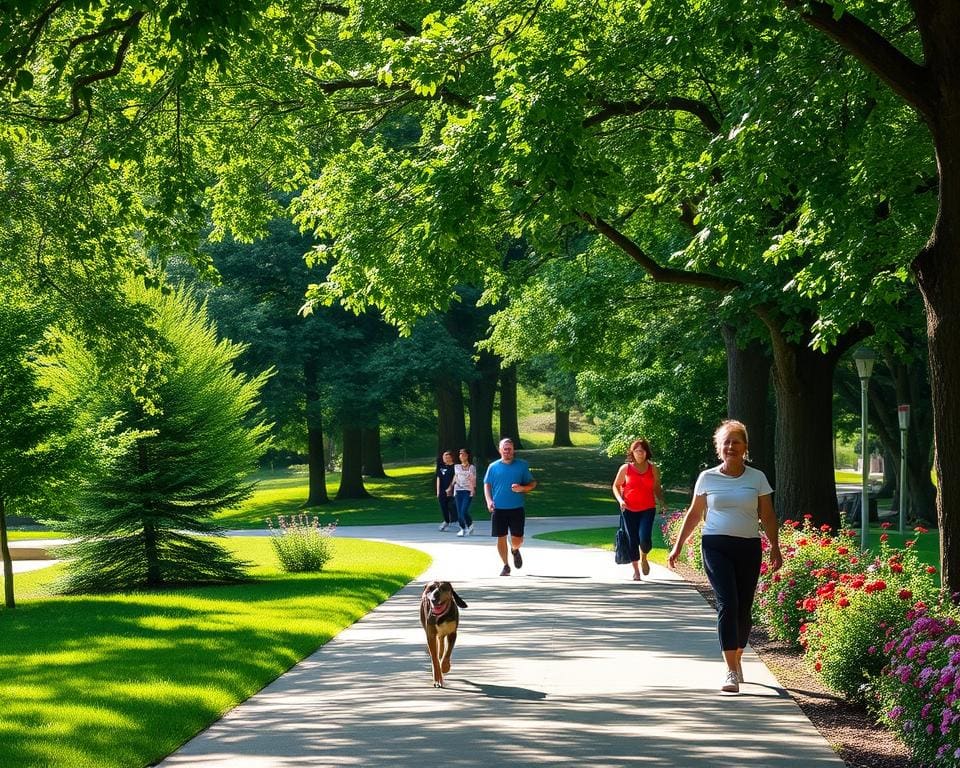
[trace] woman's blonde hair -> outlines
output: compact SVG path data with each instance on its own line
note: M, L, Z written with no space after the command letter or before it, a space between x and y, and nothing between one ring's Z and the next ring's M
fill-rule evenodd
M714 434L714 443L717 456L722 459L722 453L721 449L722 445L723 437L730 433L737 432L742 435L745 443L749 447L749 439L746 425L741 421L733 419L729 419L721 422ZM748 458L747 454L744 458Z

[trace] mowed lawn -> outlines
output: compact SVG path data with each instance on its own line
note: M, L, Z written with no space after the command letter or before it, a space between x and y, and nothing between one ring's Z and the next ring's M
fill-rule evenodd
M611 485L621 461L620 457L609 458L596 447L548 448L518 451L518 456L528 461L539 486L527 497L526 512L531 517L615 514L617 510L611 491ZM365 487L371 495L370 499L335 501L339 479L337 475L327 476L331 504L309 509L309 514L318 516L322 523L337 521L342 525L364 525L439 522L440 515L435 495L434 465L426 461L387 469L388 479L365 478ZM307 475L301 471L287 471L258 474L258 486L253 496L239 508L218 515L218 521L229 528L262 528L268 516L297 514L303 511L302 505L307 496ZM481 520L489 519L480 488L471 508L472 517ZM676 494L670 505L679 507L687 502L683 494ZM482 484L482 469L478 480Z
M239 585L91 596L43 597L44 590L62 566L15 576L19 607L0 612L0 766L84 768L135 767L152 765L389 597L428 567L429 557L423 553L393 545L334 538L334 556L322 573L293 575L278 571L268 537L230 539L225 543L241 558L251 563L254 581Z

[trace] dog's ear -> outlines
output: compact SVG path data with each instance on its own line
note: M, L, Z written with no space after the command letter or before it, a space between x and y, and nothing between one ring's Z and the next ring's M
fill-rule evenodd
M422 597L426 596L429 591L433 588L434 582L431 581L426 584L425 585L422 592L421 597Z
M455 602L458 607L462 608L466 608L468 607L467 603L463 600L455 590L451 586L451 592Z

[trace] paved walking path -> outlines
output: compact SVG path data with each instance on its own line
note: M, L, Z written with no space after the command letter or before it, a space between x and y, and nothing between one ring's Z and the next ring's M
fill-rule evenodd
M435 562L420 578L167 758L162 768L192 766L255 768L374 766L425 768L432 766L753 766L766 768L844 765L749 648L743 660L747 682L737 697L719 693L724 670L717 645L714 613L697 592L668 570L654 566L648 582L629 582L629 566L614 566L611 553L534 540L531 535L545 531L616 524L616 517L529 519L523 568L508 578L498 576L501 567L485 521L471 537L458 538L453 530L441 533L431 524L340 529L336 535L385 540L421 549L432 555ZM452 669L444 689L434 689L417 612L423 583L433 578L450 579L470 607L463 611Z

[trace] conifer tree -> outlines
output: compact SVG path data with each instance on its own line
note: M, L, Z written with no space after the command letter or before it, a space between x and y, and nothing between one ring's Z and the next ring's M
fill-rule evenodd
M131 372L130 381L146 381L145 390L104 375L93 356L75 341L64 340L58 371L60 391L85 400L96 419L115 418L116 428L102 446L105 466L86 480L79 490L78 511L64 524L69 533L81 539L65 553L71 558L68 575L58 585L66 593L153 587L175 583L236 582L244 577L244 566L208 537L223 533L212 517L216 511L234 506L249 496L253 485L246 479L265 448L268 426L257 421L258 395L270 372L252 378L234 371L233 363L244 348L228 340L218 341L215 327L189 290L174 291L131 286L131 300L148 306L156 349L147 372Z

